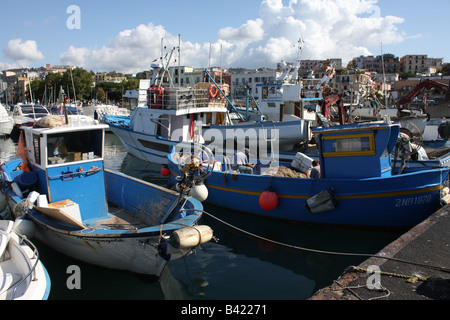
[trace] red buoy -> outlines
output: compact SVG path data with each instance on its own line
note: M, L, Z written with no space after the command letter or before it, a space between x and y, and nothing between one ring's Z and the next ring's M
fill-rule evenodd
M166 167L163 167L161 170L161 175L164 177L168 177L170 174L170 169Z
M266 191L265 191L261 194L259 199L259 203L262 209L269 211L273 210L277 207L278 203L278 198L277 194L274 191L268 190Z

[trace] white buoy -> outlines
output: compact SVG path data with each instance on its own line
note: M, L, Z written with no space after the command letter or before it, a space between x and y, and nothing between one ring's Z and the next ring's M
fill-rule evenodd
M11 186L13 191L14 191L14 193L22 199L23 199L23 195L21 190L20 189L20 188L17 183L13 182Z
M208 190L206 186L202 183L195 185L191 190L189 194L192 197L200 201L201 202L205 202L208 197Z
M213 237L213 230L209 226L201 225L203 226L190 227L181 229L174 231L171 237L171 241L173 246L178 249L185 249L194 248L200 245L210 241Z
M35 227L33 222L29 220L25 219L16 219L14 223L13 230L18 234L25 236L30 239L34 237Z

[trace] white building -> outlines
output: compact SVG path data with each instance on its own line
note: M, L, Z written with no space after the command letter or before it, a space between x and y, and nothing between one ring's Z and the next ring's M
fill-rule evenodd
M277 71L274 70L270 71L256 71L252 72L248 71L243 73L233 74L231 76L231 96L233 99L246 97L246 93L245 89L248 87L251 93L254 97L258 97L258 89L257 84L272 83L276 82L276 78L280 75Z

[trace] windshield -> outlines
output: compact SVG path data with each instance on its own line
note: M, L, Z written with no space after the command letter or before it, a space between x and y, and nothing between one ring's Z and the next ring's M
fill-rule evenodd
M44 107L40 106L33 106L35 107L29 106L23 106L21 107L23 115L24 114L48 114L48 112Z
M90 160L102 158L103 134L103 130L91 130L75 132L63 133L49 135L47 141L48 161L48 165Z

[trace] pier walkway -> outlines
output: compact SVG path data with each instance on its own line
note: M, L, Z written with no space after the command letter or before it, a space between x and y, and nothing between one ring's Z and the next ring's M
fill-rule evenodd
M426 220L403 235L376 255L394 259L370 258L357 267L348 269L330 286L320 290L308 300L420 300L450 300L450 205L447 205ZM374 266L379 267L376 274L366 271ZM368 289L372 287L379 287L380 289Z

